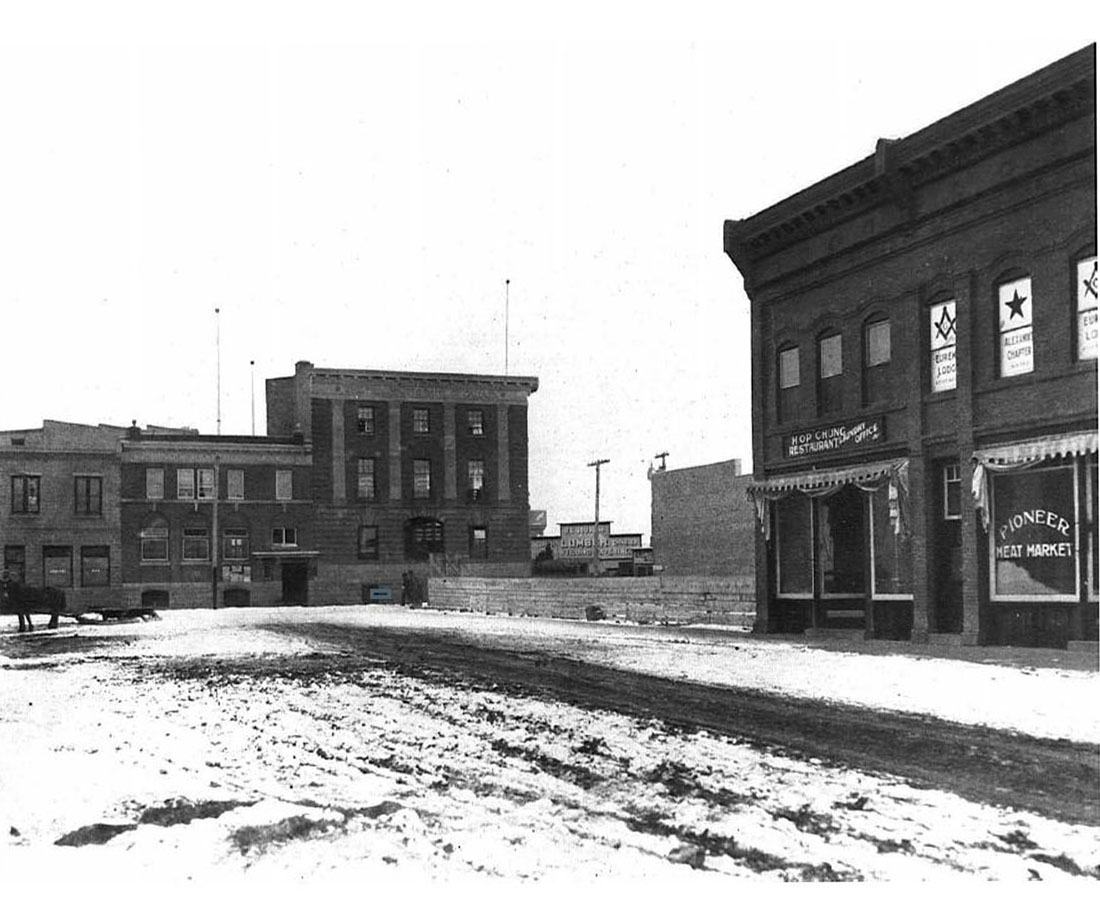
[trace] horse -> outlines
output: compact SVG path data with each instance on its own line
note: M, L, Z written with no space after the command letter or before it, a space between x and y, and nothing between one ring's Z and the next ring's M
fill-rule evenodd
M52 588L42 589L30 586L17 579L7 570L0 574L0 614L15 614L18 618L20 632L33 631L32 612L50 614L50 619L47 628L54 629L58 627L59 614L65 610L65 597L63 592Z

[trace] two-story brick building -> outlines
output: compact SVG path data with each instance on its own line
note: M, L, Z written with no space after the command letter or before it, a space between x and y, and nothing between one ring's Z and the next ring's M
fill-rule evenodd
M268 433L275 435L301 433L313 446L312 490L318 594L324 601L358 601L374 590L399 590L406 571L426 576L433 558L438 570L494 576L524 576L530 573L527 409L528 397L538 389L538 379L531 377L330 369L299 361L294 375L266 381Z
M1097 317L1095 47L1087 47L899 141L881 140L872 155L753 216L724 224L724 248L741 273L751 302L754 484L749 488L761 523L757 544L758 623L766 630L850 629L881 637L1056 645L1097 636Z

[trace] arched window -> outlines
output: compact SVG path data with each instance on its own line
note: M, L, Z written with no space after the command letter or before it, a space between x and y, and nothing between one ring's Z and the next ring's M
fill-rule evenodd
M406 521L404 529L405 543L405 556L407 560L420 561L428 560L431 553L444 553L444 526L442 522L433 518L423 517L417 517Z
M863 400L865 404L872 404L884 401L888 395L888 368L892 357L891 342L891 324L889 318L884 315L874 315L865 322L863 328Z
M798 389L801 383L800 364L800 348L792 343L785 343L780 346L777 352L776 371L777 380L776 395L776 415L779 422L791 419L796 413Z
M155 513L147 516L140 531L141 556L142 562L168 562L169 536L168 522L164 516Z
M998 316L999 348L999 374L1004 378L1033 372L1035 363L1034 350L1032 281L1029 274L1005 276L997 282L996 292Z
M838 412L843 408L843 367L842 336L836 329L820 335L818 341L818 408L819 414Z

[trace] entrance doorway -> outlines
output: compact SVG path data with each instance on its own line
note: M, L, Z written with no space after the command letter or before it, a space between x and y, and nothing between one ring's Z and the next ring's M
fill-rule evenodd
M961 634L963 627L961 548L961 474L958 461L937 463L937 497L935 518L933 522L934 532L933 552L934 578L932 629L935 633Z
M282 601L284 605L308 605L308 582L309 570L307 561L283 561L281 566L282 584Z

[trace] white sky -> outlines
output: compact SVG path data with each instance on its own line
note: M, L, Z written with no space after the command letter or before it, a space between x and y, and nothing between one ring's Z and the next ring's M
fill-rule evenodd
M774 14L695 8L666 22L645 6L555 8L556 19L520 20L506 4L419 5L398 19L322 4L259 4L194 4L160 15L155 4L40 4L31 23L0 13L0 428L34 427L44 419L216 427L215 307L220 307L222 432L250 432L250 360L255 360L256 426L264 432L263 379L290 374L299 358L332 367L503 373L505 279L511 279L509 371L541 379L529 411L532 507L548 510L550 524L591 518L595 457L610 458L601 475L601 515L619 532L650 532L647 468L656 452L668 449L671 469L739 457L751 469L748 308L740 276L722 252L722 220L752 213L871 153L877 138L903 136L1095 40L1095 31L1056 4L999 6L1000 30L950 4L922 4L919 22L883 21L886 4L829 4L825 13L786 4ZM858 23L882 20L878 35Z

